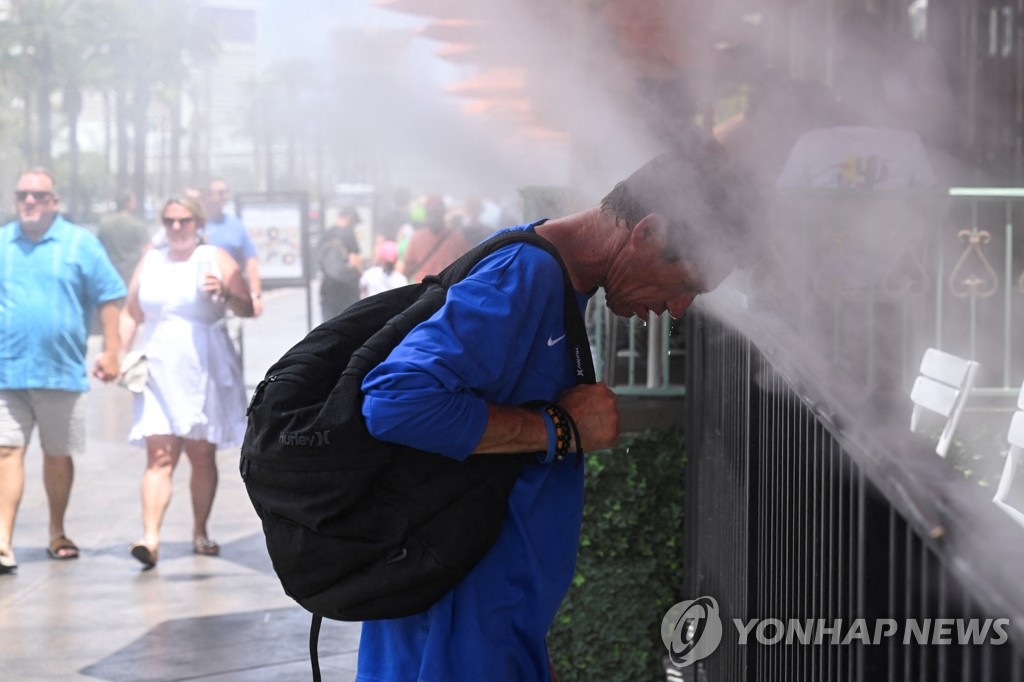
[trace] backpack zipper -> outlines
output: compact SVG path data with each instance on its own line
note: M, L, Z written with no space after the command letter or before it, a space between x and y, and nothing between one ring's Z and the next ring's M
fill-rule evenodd
M249 416L257 400L262 394L267 384L276 381L280 376L275 374L267 377L258 384L254 391L252 398L251 398L246 410L246 416Z

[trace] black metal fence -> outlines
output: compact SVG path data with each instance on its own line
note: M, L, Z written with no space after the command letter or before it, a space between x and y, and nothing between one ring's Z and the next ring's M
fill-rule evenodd
M933 453L934 446L909 433L907 413L898 404L846 404L807 370L791 327L777 326L719 300L687 314L687 482L685 595L716 598L723 624L721 645L707 657L682 669L684 679L722 680L1024 681L1024 531L990 504L991 489L979 489Z

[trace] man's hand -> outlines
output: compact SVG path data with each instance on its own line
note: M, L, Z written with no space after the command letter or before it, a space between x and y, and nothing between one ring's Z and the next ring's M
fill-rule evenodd
M115 380L120 373L120 366L118 354L108 351L104 351L97 356L93 375L102 381L107 382Z
M579 385L565 391L559 399L559 403L569 414L576 423L580 434L582 447L586 451L610 448L617 444L619 436L619 415L617 403L617 396L604 382Z

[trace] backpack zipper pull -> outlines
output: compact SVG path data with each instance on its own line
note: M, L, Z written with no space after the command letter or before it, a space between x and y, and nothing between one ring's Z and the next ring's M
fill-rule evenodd
M259 382L254 391L252 398L251 398L246 410L246 416L249 416L257 400L262 394L267 384L278 379L278 375L271 375Z

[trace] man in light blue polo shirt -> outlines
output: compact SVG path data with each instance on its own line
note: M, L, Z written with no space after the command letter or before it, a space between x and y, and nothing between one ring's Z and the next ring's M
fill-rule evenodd
M65 534L64 519L74 476L72 456L83 454L85 441L85 393L88 388L85 359L89 321L98 308L104 342L103 350L97 357L94 375L105 382L115 379L119 373L119 302L126 294L125 285L96 237L58 215L59 199L50 173L36 168L20 175L15 194L19 219L0 228L0 574L13 572L17 566L11 543L16 515L24 487L24 453L37 424L44 456L43 475L50 511L48 555L57 561L77 558L80 550Z
M254 317L261 315L263 309L262 298L262 285L259 270L258 252L243 222L236 216L225 213L224 209L228 199L229 191L225 181L217 179L211 181L203 197L204 209L206 213L205 235L207 242L228 251L239 265L248 286L254 307Z
M263 312L262 291L262 283L259 271L258 253L245 225L239 218L224 211L230 193L225 181L218 179L213 179L202 194L203 207L206 213L205 238L208 243L226 250L238 264L250 293L253 305L253 317L259 317ZM229 311L226 322L229 335L237 351L244 357L242 320Z

